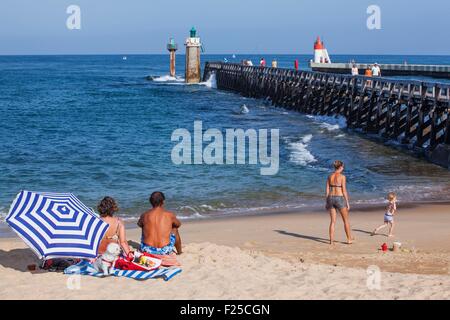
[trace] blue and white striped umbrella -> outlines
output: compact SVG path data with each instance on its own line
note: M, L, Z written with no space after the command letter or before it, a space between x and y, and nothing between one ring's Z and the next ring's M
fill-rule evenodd
M96 257L99 244L109 225L99 219L92 210L87 207L71 193L50 193L22 191L15 197L6 220L9 225L35 252L39 258L47 259L61 257L92 258Z

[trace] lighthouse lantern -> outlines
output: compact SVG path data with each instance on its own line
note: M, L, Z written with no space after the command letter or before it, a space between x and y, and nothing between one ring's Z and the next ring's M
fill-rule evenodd
M192 27L190 31L190 37L192 38L196 38L196 31L195 27Z

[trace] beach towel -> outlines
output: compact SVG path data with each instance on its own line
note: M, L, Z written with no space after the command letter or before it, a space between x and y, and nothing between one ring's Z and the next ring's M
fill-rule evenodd
M180 266L181 264L177 259L177 255L174 253L173 253L166 255L162 255L152 254L151 256L162 260L161 266L165 267Z
M182 271L181 268L160 268L147 272L148 271L125 270L114 269L114 270L111 274L112 276L123 277L131 278L137 280L145 280L149 279L162 278L166 281L170 280L174 276ZM76 274L87 275L98 277L104 277L103 272L97 272L95 268L88 261L82 260L81 262L75 265L69 267L64 270L64 273L70 275Z

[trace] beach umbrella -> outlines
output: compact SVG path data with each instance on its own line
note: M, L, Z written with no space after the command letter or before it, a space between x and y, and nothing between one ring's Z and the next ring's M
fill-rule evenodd
M52 193L21 191L16 197L12 204L6 220L8 224L30 247L36 253L40 259L47 259L61 257L84 258L92 258L96 257L99 244L109 225L99 219L96 214L71 193Z

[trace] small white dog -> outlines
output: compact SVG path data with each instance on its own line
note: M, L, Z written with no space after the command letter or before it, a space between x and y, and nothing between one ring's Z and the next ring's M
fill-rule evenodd
M109 275L112 271L114 268L115 263L119 256L121 251L121 247L116 243L110 243L107 247L106 251L101 255L94 261L93 265L97 272L98 272L102 271L105 276Z

